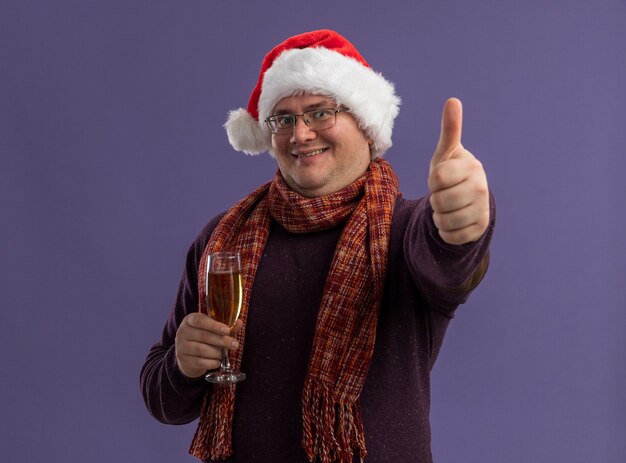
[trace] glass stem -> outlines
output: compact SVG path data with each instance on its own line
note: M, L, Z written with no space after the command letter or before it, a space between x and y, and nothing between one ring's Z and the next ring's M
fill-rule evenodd
M222 349L222 353L221 366L220 368L222 371L231 372L231 367L229 358L228 351L227 349L223 347Z

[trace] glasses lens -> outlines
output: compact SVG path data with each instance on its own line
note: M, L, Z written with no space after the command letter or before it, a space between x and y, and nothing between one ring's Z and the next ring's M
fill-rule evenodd
M282 115L277 117L277 125L280 130L289 129L294 126L296 121L296 117L293 115L288 114L290 115Z
M288 114L286 115L272 116L267 118L268 124L273 133L286 133L290 132L295 124L296 116Z
M331 127L335 124L336 116L336 111L331 108L321 108L309 111L303 114L308 126L313 130L321 130L326 129Z

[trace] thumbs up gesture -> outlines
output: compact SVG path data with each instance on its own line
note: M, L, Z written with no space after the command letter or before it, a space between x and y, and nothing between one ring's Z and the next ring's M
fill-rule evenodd
M430 163L428 182L430 193L430 203L434 212L433 219L441 237L447 243L460 245L478 240L486 230L489 223L489 193L486 175L482 165L461 143L462 121L462 105L459 99L451 98L444 104L440 138Z

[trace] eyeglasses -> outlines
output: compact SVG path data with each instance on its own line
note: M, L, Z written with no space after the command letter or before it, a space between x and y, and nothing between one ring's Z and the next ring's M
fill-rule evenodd
M336 113L348 111L348 108L318 108L299 114L285 114L269 116L265 120L272 133L277 134L283 134L292 133L297 121L297 117L301 117L304 123L312 130L317 131L327 129L333 127L336 122Z

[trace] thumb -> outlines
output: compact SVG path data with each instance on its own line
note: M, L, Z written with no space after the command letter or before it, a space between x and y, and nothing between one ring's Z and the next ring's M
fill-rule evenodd
M237 320L231 331L231 336L235 336L239 334L239 333L242 329L244 325L243 321L241 319L237 319Z
M450 98L445 103L443 109L442 116L440 137L434 154L431 163L433 167L449 158L453 150L461 144L462 123L463 115L462 102L456 98Z

